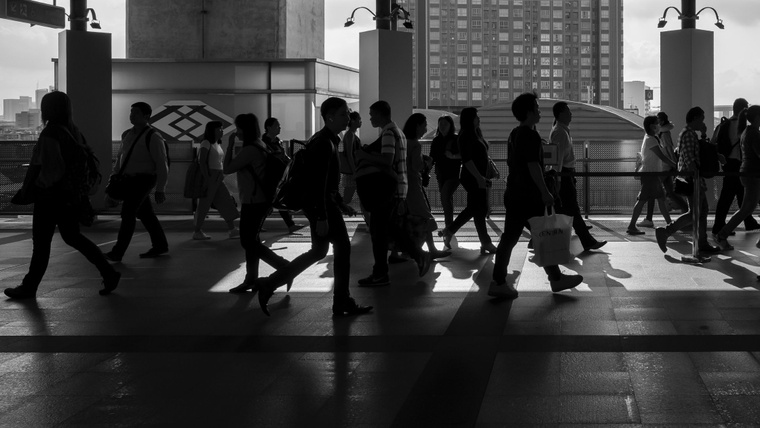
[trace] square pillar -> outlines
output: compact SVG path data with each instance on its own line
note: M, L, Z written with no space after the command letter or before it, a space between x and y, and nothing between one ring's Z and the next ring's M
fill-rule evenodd
M678 134L685 124L685 117L688 110L693 107L700 106L705 112L708 135L712 135L713 128L714 96L714 34L710 31L694 29L680 29L661 33L661 110L668 114L669 118L675 124L674 137Z
M56 76L56 89L67 93L72 100L74 121L99 159L103 181L96 194L91 199L96 210L104 208L104 190L112 165L112 81L111 34L67 30L59 33L59 58Z
M360 65L359 70L360 78L360 113L363 119L363 125L361 129L362 141L369 143L376 138L378 130L372 128L369 119L369 106L379 100L386 100L391 106L393 120L400 128L412 113L413 105L413 60L412 33L386 30L372 30L360 33Z

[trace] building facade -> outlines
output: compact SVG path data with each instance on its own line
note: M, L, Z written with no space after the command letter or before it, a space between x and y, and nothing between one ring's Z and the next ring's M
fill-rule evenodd
M642 81L630 81L628 82L624 82L624 110L625 110L643 117L648 116L651 112L651 97L652 89Z
M416 85L416 106L456 111L466 106L480 106L510 101L524 91L535 91L542 98L564 99L623 108L623 0L406 0L398 2L410 11L415 21L415 36L428 43L415 43ZM427 99L427 107L421 101L422 96Z

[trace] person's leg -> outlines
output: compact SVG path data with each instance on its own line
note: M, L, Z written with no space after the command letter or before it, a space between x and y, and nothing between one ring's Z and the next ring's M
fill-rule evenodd
M754 208L753 211L744 218L744 225L746 230L754 230L760 228L760 223L759 225L752 214L754 212ZM737 190L736 200L741 208L743 204L745 192L744 180L741 179L745 177L740 177L740 184Z
M486 249L493 247L492 240L488 232L488 228L486 222L486 218L488 214L488 189L477 189L471 192L468 192L468 207L472 207L473 219L480 243L482 249Z
M163 250L168 250L168 241L161 225L152 207L149 195L144 198L137 211L137 215L140 219L150 237L152 248L160 251Z
M380 174L374 174L370 176L364 176L357 179L357 191L362 204L369 213L369 226L374 263L371 277L377 278L388 276L388 261L387 256L389 241L389 223L393 207L392 200L396 185L395 181L384 177Z
M289 229L295 225L295 223L290 212L285 210L282 210L278 211L281 218L282 218L286 225Z
M559 195L561 203L561 207L557 211L560 213L573 217L573 228L581 243L585 250L597 243L595 238L591 235L581 214L577 199L577 194L574 177L562 177L560 183Z
M628 231L636 231L636 223L643 209L643 207L648 201L642 198L638 198L634 206L631 219L628 226Z
M49 261L50 256L52 239L55 232L57 210L54 204L39 201L34 204L33 210L32 227L32 244L33 242L32 255L28 272L23 279L20 287L32 293L36 291L46 271Z
M98 269L103 279L107 279L112 277L116 274L116 270L110 264L98 246L81 233L80 227L75 212L71 209L63 209L59 215L57 223L59 232L64 242L81 253L91 263Z
M703 190L700 194L700 200L699 202L700 206L698 222L698 237L699 247L706 248L711 247L708 241L707 236L707 218L709 211L709 205L707 201L705 192Z
M739 193L738 189L741 185L739 177L735 175L727 175L723 177L723 181L719 197L716 204L714 220L712 228L712 233L717 234L725 225L726 218L734 199ZM725 173L735 173L739 171L741 161L730 159L722 166Z
M743 184L744 193L742 199L742 203L737 212L735 212L726 224L717 234L718 238L726 239L746 217L752 215L760 199L760 179L751 177L740 177Z
M117 259L121 259L125 253L130 243L135 230L138 210L142 202L147 196L147 192L129 195L123 200L121 210L121 222L117 238L117 241L109 254Z
M439 181L439 185L441 202L444 213L444 223L445 227L449 227L453 221L453 214L454 210L453 197L456 190L459 186L459 179L448 179L443 181Z
M675 193L674 186L674 176L664 176L663 179L663 183L666 193L667 198L671 201L676 208L682 211L682 213L688 210L688 205L686 201L682 196Z
M350 297L349 287L350 277L350 267L351 245L350 240L342 214L335 207L328 210L328 223L329 227L328 238L333 246L334 301L344 300Z
M667 224L671 222L671 218L670 218L668 206L666 197L662 197L657 199L658 206L661 213L666 223Z
M508 210L505 219L504 228L498 244L496 254L494 260L494 266L492 276L492 280L497 284L502 284L506 283L506 279L508 272L508 266L511 258L511 254L521 235L525 221L519 213L514 213L515 210ZM509 211L513 211L512 215Z
M310 224L311 234L311 248L306 252L301 254L295 258L285 266L279 269L266 278L266 284L272 290L291 281L309 267L326 256L330 246L329 235L320 237L316 232L317 221L314 215L309 213L305 213Z
M452 235L454 234L471 219L472 219L476 210L476 200L473 196L477 189L473 188L469 189L465 188L467 205L456 217L449 226L446 227L443 231L450 233Z
M198 234L202 233L202 227L211 205L216 202L216 195L223 176L219 176L222 174L216 174L212 171L208 179L208 184L206 196L198 199L198 201L195 213L194 220L195 233Z
M240 214L230 193L223 181L224 176L221 171L214 171L214 175L218 175L218 184L215 189L213 203L220 215L225 221L228 227L228 230L233 230L235 227L234 220L238 218Z
M650 198L647 202L647 210L645 218L648 222L653 223L653 216L654 212L655 200Z

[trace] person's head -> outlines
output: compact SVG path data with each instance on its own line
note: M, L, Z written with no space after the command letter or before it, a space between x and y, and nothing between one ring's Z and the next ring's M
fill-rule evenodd
M760 105L754 105L747 108L746 113L746 118L749 123L756 127L760 125Z
M477 108L473 107L467 107L461 110L460 117L460 127L461 131L473 131L480 127L480 121Z
M734 116L738 116L741 112L749 107L749 104L747 100L743 98L737 98L734 102L732 107L733 113Z
M441 116L438 120L438 125L436 133L436 136L444 136L446 137L454 135L456 131L454 121L451 116Z
M147 125L152 114L152 108L147 103L143 102L138 102L131 105L130 116L130 123L137 126L142 126Z
M349 129L354 130L354 131L358 129L362 126L362 119L360 113L356 111L351 111L349 114Z
M643 126L647 135L656 135L659 129L659 121L657 116L648 116L644 117Z
M337 97L329 97L320 105L320 113L325 123L325 126L336 134L343 131L347 128L349 121L349 109L345 100Z
M664 112L658 112L656 116L658 120L659 126L663 126L670 124L668 115Z
M687 112L685 120L687 124L692 128L699 130L704 122L705 117L703 108L698 107L693 107Z
M375 128L382 127L388 124L391 120L391 107L389 103L383 100L379 100L372 104L369 109L370 121L371 125Z
M236 127L236 135L243 143L245 145L251 144L261 137L261 131L258 119L253 113L246 113L244 114L240 114L235 118L234 123Z
M279 122L277 118L272 117L265 119L264 126L264 132L269 135L274 137L278 135L281 131L281 127Z
M540 121L540 109L538 104L537 97L534 93L527 92L520 95L513 101L511 109L514 116L521 124L525 124L530 126L534 125Z
M566 125L570 123L572 119L572 114L567 103L562 101L561 101L554 104L552 109L555 120L558 122Z
M420 113L413 113L407 120L404 125L402 130L407 140L416 140L422 137L427 131L427 120L424 114Z
M41 119L44 124L57 124L69 128L73 128L72 111L72 104L70 99L66 93L59 91L55 91L45 94L42 99L40 108L41 112Z
M208 141L213 144L214 143L219 143L223 134L223 122L213 120L206 123L204 133L204 140Z

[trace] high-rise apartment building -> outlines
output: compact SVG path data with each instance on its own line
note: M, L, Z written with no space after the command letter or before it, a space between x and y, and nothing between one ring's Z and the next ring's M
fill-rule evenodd
M510 101L524 91L536 91L540 97L586 102L623 108L623 0L406 0L398 2L411 12L415 22L415 36L427 43L415 43L416 98L426 97L428 107L456 110L466 106L480 106Z

